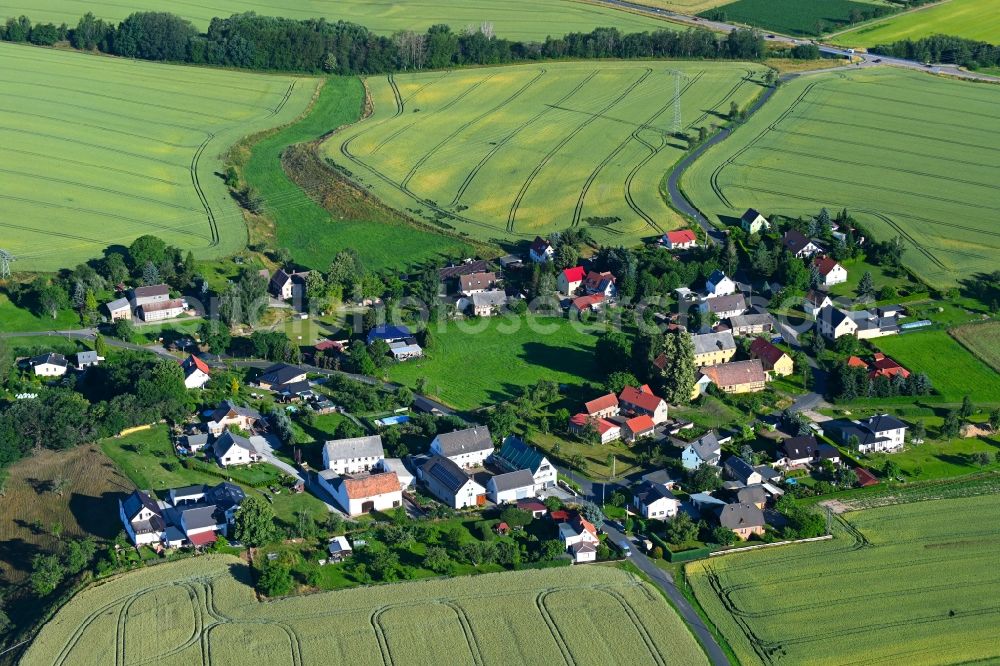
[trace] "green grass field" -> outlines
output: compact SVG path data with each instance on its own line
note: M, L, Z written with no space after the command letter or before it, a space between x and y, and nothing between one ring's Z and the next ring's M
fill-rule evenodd
M993 0L947 0L936 5L883 20L842 33L834 39L835 43L851 46L868 47L880 44L886 44L906 39L915 39L935 34L944 34L984 41L994 44L1000 43L1000 14Z
M199 3L129 0L97 0L83 4L76 0L42 0L27 5L15 0L0 0L0 18L27 14L33 21L75 24L83 13L90 11L100 18L119 20L136 11L167 11L183 16L204 31L213 17L225 17L250 10L264 16L281 16L299 20L323 17L331 21L344 20L363 25L378 33L387 35L400 30L425 30L432 25L445 23L458 30L487 21L493 23L497 35L504 38L543 41L549 35L558 36L577 31L589 32L597 27L616 27L625 32L638 32L677 27L664 20L574 0L501 0L494 2L459 0L434 0L428 3L415 0L393 0L375 3L364 0L272 0L250 3L239 0L213 0Z
M694 638L656 588L619 569L595 566L503 573L321 593L258 603L248 582L248 566L233 557L214 555L177 562L123 575L79 594L41 630L20 663L24 666L59 663L102 664L134 661L156 654L157 663L221 665L259 663L285 665L335 662L365 665L401 664L675 663L696 666L709 663Z
M1000 374L1000 322L992 322L987 324L966 326L953 329L950 332L959 342L996 371Z
M908 333L880 338L873 341L876 346L912 372L923 372L929 376L935 389L942 394L947 402L961 402L964 395L969 394L974 402L1000 403L1000 375L963 347L943 329Z
M685 173L681 186L696 205L713 220L725 225L733 223L747 207L790 216L814 215L823 205L834 211L845 207L883 240L901 234L907 247L903 262L931 286L948 287L972 273L993 271L1000 260L1000 234L994 223L1000 208L1000 117L995 110L1000 94L994 86L975 85L896 69L875 68L858 71L806 75L779 89L767 105L717 147L712 148Z
M983 518L1000 512L1000 494L966 498L923 501L847 513L836 523L834 540L719 557L687 565L688 579L699 601L744 664L794 664L903 663L914 666L996 661L1000 656L993 628L1000 622L1000 579L993 573L1000 528Z
M390 368L390 380L414 387L420 378L427 378L426 392L459 409L469 409L517 397L522 387L531 386L543 379L578 386L588 381L600 382L603 378L596 364L593 351L597 338L603 331L601 327L577 328L568 319L534 317L530 319L495 317L471 322L449 323L443 332L433 325L434 347L429 358L397 363Z
M128 245L135 237L151 233L202 258L232 253L246 245L247 231L240 211L216 172L221 170L220 154L241 136L293 119L305 106L316 83L311 79L164 65L2 43L0 49L4 93L0 101L0 160L4 185L0 198L2 245L18 257L14 270L55 270L97 256L110 244Z
M263 137L253 145L248 155L244 150L236 151L244 160L241 169L244 180L261 194L265 202L265 213L274 221L276 245L289 248L296 262L308 267L325 270L336 253L348 247L356 250L367 268L374 270L406 267L440 254L469 252L468 247L460 241L398 222L396 217L356 198L345 197L344 216L334 219L328 211L308 196L284 171L281 162L281 154L290 145L314 140L343 125L355 122L360 116L364 93L363 87L357 77L329 78L307 115L296 122Z
M761 72L755 65L713 62L593 62L497 67L372 78L367 81L374 105L373 117L331 137L323 146L324 154L389 205L483 240L527 240L572 226L588 226L597 240L607 243L631 243L682 223L678 215L668 208L658 189L664 173L687 149L671 135L674 118L674 69L687 75L681 90L682 124L691 135L720 122L719 113L727 113L732 100L743 106L761 90L748 76Z
M834 28L848 24L852 10L864 11L872 9L873 2L859 2L851 0L737 0L721 7L727 21L732 21L795 36L815 36Z

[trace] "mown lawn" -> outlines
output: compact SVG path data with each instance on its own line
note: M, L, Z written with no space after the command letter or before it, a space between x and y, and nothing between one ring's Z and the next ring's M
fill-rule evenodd
M961 402L964 395L970 395L973 401L979 403L1000 403L1000 374L990 368L963 347L944 330L934 330L900 334L877 339L873 341L876 346L912 372L922 372L928 375L934 387L943 397L946 402Z
M427 378L425 392L458 409L469 409L515 398L524 387L534 385L540 380L554 381L567 386L578 387L588 382L603 382L603 376L596 364L594 346L601 329L573 324L567 319L531 317L496 317L471 321L446 323L440 331L435 323L433 332L434 346L427 358L395 364L389 370L390 380L415 388L420 378Z
M910 480L924 480L953 477L981 471L1000 470L1000 463L995 456L1000 450L1000 441L997 437L987 438L972 437L955 439L950 441L928 440L919 445L908 444L904 451L888 455L875 455L862 458L863 462L878 470L890 459L898 464L906 477ZM990 463L984 467L972 462L971 455L984 452L990 455Z
M11 302L7 294L0 293L0 324L4 332L25 332L75 329L80 327L80 322L76 313L70 310L60 310L55 319L47 316L38 316L26 309L20 308Z

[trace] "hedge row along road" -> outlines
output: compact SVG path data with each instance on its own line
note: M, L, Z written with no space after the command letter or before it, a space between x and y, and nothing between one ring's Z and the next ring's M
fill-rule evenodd
M0 43L0 66L3 94L0 98L0 172L4 185L0 198L0 246L18 256L16 270L57 270L99 255L109 244L127 245L138 236L151 233L202 258L231 254L245 247L248 233L241 212L216 172L221 171L220 155L242 135L290 121L305 108L317 80L155 64Z
M369 119L331 137L323 146L324 155L389 205L484 240L525 240L569 227L588 227L599 243L632 244L682 224L682 219L667 206L659 189L664 172L687 150L687 144L674 136L675 71L680 73L681 130L690 136L721 123L732 102L744 106L760 92L760 65L714 62L597 62L553 63L389 76L367 80L375 110Z

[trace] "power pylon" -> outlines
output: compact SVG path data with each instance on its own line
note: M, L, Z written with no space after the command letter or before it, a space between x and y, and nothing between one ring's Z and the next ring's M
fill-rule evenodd
M681 91L682 87L682 79L687 77L681 72L675 70L674 75L674 111L673 126L672 130L675 135L680 133L682 129Z
M7 279L11 277L11 264L16 258L7 250L0 249L0 279Z

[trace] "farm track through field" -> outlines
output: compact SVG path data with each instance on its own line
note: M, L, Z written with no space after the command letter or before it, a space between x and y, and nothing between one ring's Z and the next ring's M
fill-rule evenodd
M554 621L545 604L545 598L557 590L549 589L539 592L535 599L536 607L541 615L553 639L556 643L567 665L571 666L576 664L565 638Z
M436 144L427 152L415 162L401 182L403 188L409 190L408 186L410 181L421 167L441 148L467 129L481 120L499 111L519 97L541 79L546 73L547 69L541 68L535 76L502 101L466 122L460 125L443 139Z
M467 642L470 653L476 666L484 666L484 661L482 655L481 649L476 638L470 621L464 608L453 602L446 600L441 600L439 603L452 609L456 614L458 618Z
M208 220L211 236L210 246L218 246L220 237L217 224L213 210L202 188L198 171L200 158L215 135L211 133L198 148L192 158L190 168L191 181L197 196L201 202Z
M532 124L543 117L557 106L566 102L595 77L602 70L593 70L580 81L574 88L552 105L548 105L505 136L493 146L467 175L449 205L456 207L467 189L484 166L511 140Z
M630 177L655 156L663 147L662 138L660 146L654 147L640 137L640 132L647 128L676 103L680 103L680 98L706 73L702 70L687 80L684 86L677 95L673 95L668 101L656 110L642 123L633 129L631 133L616 146L593 170L584 183L573 211L572 226L578 226L582 215L585 199L591 186L605 166L616 157L634 140L644 144L651 151L645 160L641 160L626 178L625 195L628 206L656 231L663 234L663 229L635 203L629 190Z
M636 613L635 610L621 594L613 590L607 589L602 591L617 601L630 619L646 646L654 662L660 666L667 666L667 661L657 647L643 623Z
M651 68L646 68L643 74L617 97L597 112L578 125L546 154L543 158L534 168L522 185L513 203L508 216L507 231L512 233L515 227L517 211L528 190L544 166L571 140L600 116L605 114L623 100L654 72Z

